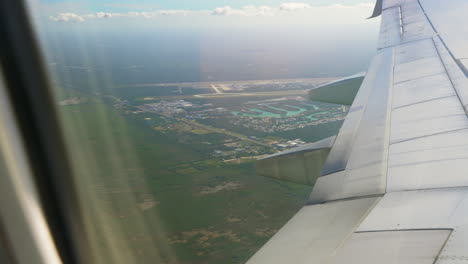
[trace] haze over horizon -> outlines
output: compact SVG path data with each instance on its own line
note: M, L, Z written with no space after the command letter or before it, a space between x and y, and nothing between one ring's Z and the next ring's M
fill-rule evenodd
M106 0L88 1L37 0L31 2L36 22L40 23L39 34L48 55L48 62L63 64L70 67L83 67L93 70L107 71L115 83L152 82L215 81L346 76L366 70L369 62L375 51L379 19L366 19L372 11L373 3L358 1L306 1L302 2L266 1L219 1L205 0L195 4L188 1L144 1L137 4L130 1L111 2ZM63 50L57 53L57 47Z

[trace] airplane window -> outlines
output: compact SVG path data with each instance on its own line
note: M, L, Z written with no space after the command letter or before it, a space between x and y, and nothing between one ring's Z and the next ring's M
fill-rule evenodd
M53 88L56 111L59 115L73 172L73 178L78 196L86 236L94 263L244 263L270 239L308 200L314 180L302 177L302 165L290 165L299 178L282 180L283 174L261 175L265 165L269 169L281 163L258 163L256 172L256 161L282 151L292 150L336 135L349 109L349 95L343 95L342 101L326 101L327 94L317 93L317 102L309 99L309 90L353 74L351 86L359 87L365 71L375 51L379 20L365 20L372 12L374 5L350 0L288 2L272 0L262 1L129 1L82 1L30 0L29 9Z

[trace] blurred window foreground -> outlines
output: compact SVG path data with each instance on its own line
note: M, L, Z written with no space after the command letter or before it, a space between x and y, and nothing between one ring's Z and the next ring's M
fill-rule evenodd
M165 2L138 4L131 2L83 1L79 2L35 0L28 2L26 13L22 13L20 1L3 10L7 35L1 66L5 76L0 79L1 121L2 125L0 162L3 207L0 233L11 241L0 240L0 263L31 263L31 259L48 263L74 263L244 263L305 204L312 186L284 182L255 175L255 160L274 153L324 139L336 134L348 110L347 106L308 101L307 91L322 84L365 69L374 50L375 40L371 36L379 22L362 20L373 7L351 3L346 12L325 2L313 7L310 3L257 2L252 5L213 6L207 1L191 4ZM344 53L343 44L357 52L347 55L348 60L337 60ZM345 34L352 26L343 26L354 23L355 35ZM25 245L22 254L16 249L21 245Z

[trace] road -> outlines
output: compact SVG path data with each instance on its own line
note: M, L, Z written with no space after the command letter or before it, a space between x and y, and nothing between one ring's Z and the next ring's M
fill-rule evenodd
M248 141L249 142L267 147L272 147L272 146L252 139L244 135L239 134L234 132L219 128L212 127L207 125L201 124L195 121L179 118L169 117L175 119L178 121L194 126L213 132L225 134L230 136L235 137L244 141Z
M216 85L212 84L210 85L213 90L214 90L216 94L222 94L222 90L221 92Z

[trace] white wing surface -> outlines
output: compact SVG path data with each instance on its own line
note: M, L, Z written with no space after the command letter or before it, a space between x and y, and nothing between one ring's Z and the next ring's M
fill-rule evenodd
M247 262L252 264L269 263L348 263L365 264L369 263L456 264L468 263L468 75L468 0L384 0L377 3L373 16L381 14L381 25L377 52L350 109L349 113L332 146L311 194L309 204L305 206L260 250Z

